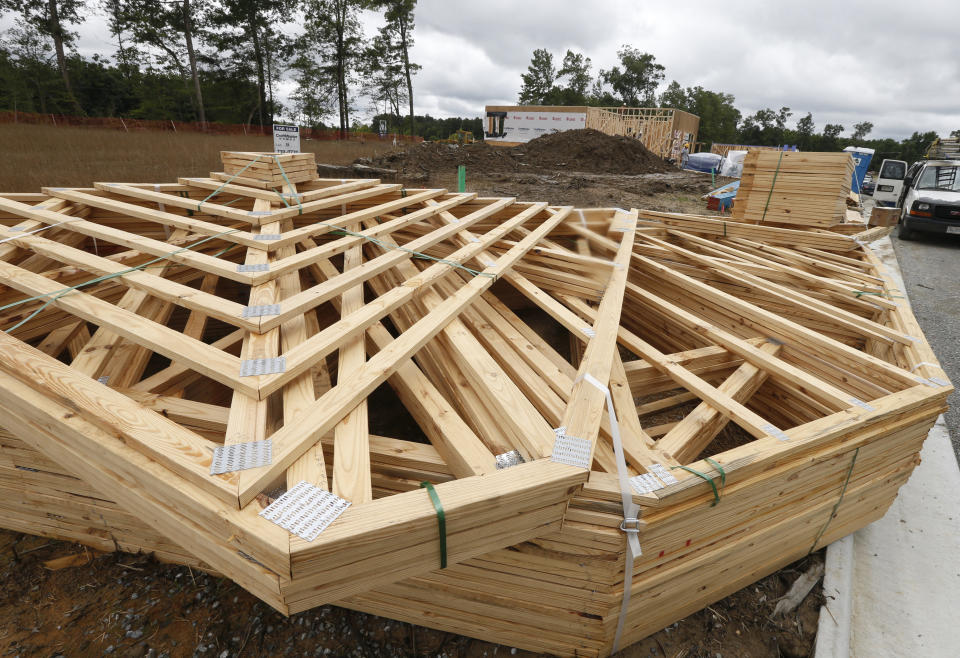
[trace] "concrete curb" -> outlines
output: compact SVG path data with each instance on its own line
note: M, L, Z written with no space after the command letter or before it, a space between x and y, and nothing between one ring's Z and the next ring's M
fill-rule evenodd
M853 580L854 564L853 535L849 535L827 546L823 587L823 592L827 601L821 606L814 655L818 658L842 657L849 654L851 629Z
M933 657L958 655L953 632L960 609L960 571L956 561L960 551L960 516L954 504L960 487L960 471L942 415L927 437L921 452L921 461L884 518L828 546L826 554L824 584L825 603L821 608L814 654L819 658L844 658L848 656L878 658L918 655ZM905 287L889 237L870 245L892 272L892 276L902 291Z

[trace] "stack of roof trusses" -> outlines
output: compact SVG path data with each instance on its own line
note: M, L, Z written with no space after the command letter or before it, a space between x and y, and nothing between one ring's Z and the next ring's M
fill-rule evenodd
M952 389L887 271L861 242L870 235L776 228L690 215L568 207L358 180L317 179L276 185L275 155L247 158L270 166L158 184L96 183L93 188L44 188L40 194L0 194L0 488L0 526L80 542L106 550L144 551L223 574L285 614L331 603L520 647L567 655L607 655L881 516L913 469L922 443Z

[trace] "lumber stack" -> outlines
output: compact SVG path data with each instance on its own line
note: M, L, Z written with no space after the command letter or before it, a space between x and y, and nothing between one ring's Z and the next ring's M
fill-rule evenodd
M829 227L843 222L845 217L846 200L850 192L854 163L850 153L841 153L751 150L745 158L742 178L732 213L734 219L755 223L796 225L814 227Z
M881 516L913 469L924 438L952 390L899 292L857 234L752 224L666 213L564 207L360 180L320 179L271 185L235 172L154 185L96 183L93 188L47 188L35 195L0 196L0 526L114 550L143 551L227 576L285 614L329 603L556 655L605 656ZM262 517L304 486L315 497L301 511L337 510L315 534ZM631 479L641 554L628 557L619 471ZM446 528L441 542L435 505L443 508ZM633 581L624 607L627 569Z
M225 174L231 177L254 180L271 187L281 187L288 183L300 183L318 179L315 157L314 153L289 153L285 154L226 151L222 151L221 156Z

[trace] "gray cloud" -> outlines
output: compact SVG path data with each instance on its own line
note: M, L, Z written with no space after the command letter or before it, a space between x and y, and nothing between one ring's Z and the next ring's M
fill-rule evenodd
M794 120L811 111L818 126L839 122L851 130L854 123L867 120L875 124L873 136L905 137L914 131L936 130L944 135L960 127L960 51L954 30L959 11L955 0L922 0L906 3L881 0L872 2L817 0L795 3L736 0L723 3L690 0L681 3L593 2L526 2L495 0L468 4L422 0L418 5L418 29L424 28L414 53L424 68L419 92L430 94L424 105L437 114L478 100L477 114L485 102L514 102L533 48L547 47L558 60L567 47L581 51L594 60L593 72L616 63L616 51L624 42L654 54L666 68L666 79L734 94L737 106L747 115L765 107L791 107ZM470 45L455 53L457 69L475 66L470 85L445 84L446 75L430 76L427 69L433 66L450 67L449 60L435 61L429 45L435 38Z
M553 52L557 64L568 47L593 59L593 74L616 63L616 50L625 43L654 54L666 68L666 80L733 94L738 108L747 115L765 107L791 107L794 121L810 111L819 129L826 123L841 123L850 131L854 123L866 120L875 124L872 136L905 137L915 131L935 130L944 135L960 127L960 44L955 33L960 7L955 0L867 0L784 2L732 0L722 3L700 0L666 3L608 0L602 2L578 0L488 0L478 1L420 0L417 7L413 59L424 67L414 80L416 112L442 116L479 116L487 103L514 103L533 50L541 46ZM103 18L92 14L78 29L81 54L111 53L114 49ZM365 32L371 36L382 20L368 11L362 16ZM287 93L294 87L287 81L280 89ZM0 29L10 26L10 19L0 22Z

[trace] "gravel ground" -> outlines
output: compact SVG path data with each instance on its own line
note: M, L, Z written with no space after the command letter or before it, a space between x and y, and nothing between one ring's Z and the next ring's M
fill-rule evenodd
M901 241L896 230L891 238L901 267L904 280L915 314L928 340L938 357L942 367L955 386L960 384L960 295L960 235L948 235L917 233L914 241ZM951 409L944 416L955 452L960 459L960 394L955 392L948 400Z

